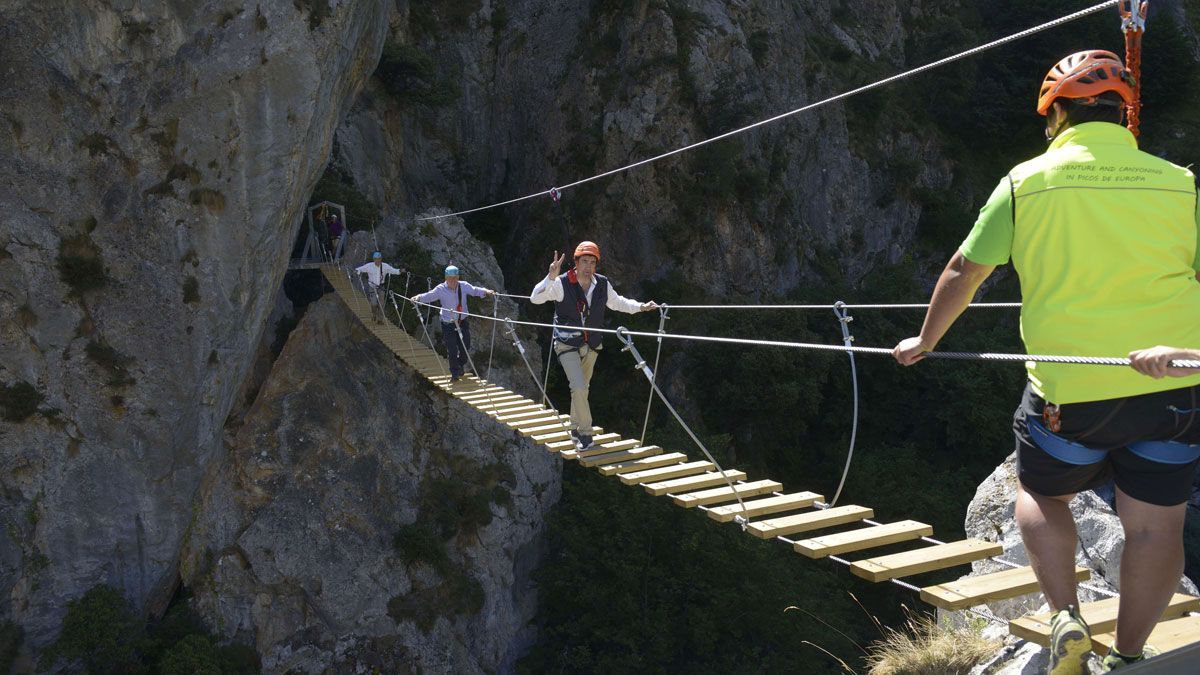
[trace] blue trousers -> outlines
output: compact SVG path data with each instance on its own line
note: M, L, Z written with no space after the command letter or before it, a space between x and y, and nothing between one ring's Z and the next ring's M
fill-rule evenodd
M471 341L468 321L460 321L457 327L454 322L442 322L442 337L447 351L450 370L452 375L456 377L462 376L464 372L464 367L468 362L467 350L470 349ZM458 334L461 329L461 342Z

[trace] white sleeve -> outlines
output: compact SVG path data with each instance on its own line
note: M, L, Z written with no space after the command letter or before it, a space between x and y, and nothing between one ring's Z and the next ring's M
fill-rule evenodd
M551 280L544 277L535 287L532 292L530 298L531 303L536 304L543 304L550 301L557 302L562 300L564 296L564 292L561 280L558 276Z
M610 281L608 285L606 303L607 308L612 310L632 314L641 312L641 302L626 298L618 294Z
M400 272L400 270L388 264L384 264L384 270L386 274L391 275L398 275Z
M369 273L369 269L372 263L367 263L354 269L357 273Z

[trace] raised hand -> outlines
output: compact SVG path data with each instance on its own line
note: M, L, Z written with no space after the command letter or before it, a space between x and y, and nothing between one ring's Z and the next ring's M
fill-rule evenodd
M654 301L648 301L642 303L640 307L640 311L645 312L655 310L661 307Z
M565 259L565 253L561 253L556 250L552 262L549 267L548 276L550 278L556 278L560 273L561 267Z

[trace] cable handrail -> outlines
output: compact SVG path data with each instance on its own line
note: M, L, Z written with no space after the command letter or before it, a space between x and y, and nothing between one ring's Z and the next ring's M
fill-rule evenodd
M770 340L662 332L658 333L623 329L588 328L588 332L616 335L624 334L635 337L661 338L689 341L762 347L773 347L844 353L856 353L891 356L894 350L890 348L853 346L780 340ZM1065 355L1044 355L982 352L944 351L925 352L923 357L953 360L967 360L1022 363L1027 362L1128 367L1132 363L1128 357L1104 357ZM556 325L512 319L494 319L489 316L472 313L464 309L462 315L489 320L510 321L514 324L538 328L555 329ZM1170 367L1200 369L1200 360L1185 360L1177 359L1170 362ZM437 306L406 298L409 302L428 307Z
M939 67L1015 41L1036 33L1061 25L1117 5L1121 0L1107 0L1098 4L958 53L794 109L700 141L569 183L488 205L437 215L413 218L416 222L459 216L500 207L544 196L550 196L557 201L563 191L603 178L611 176L685 152L801 113L806 112Z

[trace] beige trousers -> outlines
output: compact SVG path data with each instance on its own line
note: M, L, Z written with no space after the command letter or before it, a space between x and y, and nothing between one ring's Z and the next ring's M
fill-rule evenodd
M598 352L585 345L577 349L555 341L554 349L568 379L571 392L571 427L579 430L581 434L592 435L592 418L588 398L589 386Z

